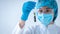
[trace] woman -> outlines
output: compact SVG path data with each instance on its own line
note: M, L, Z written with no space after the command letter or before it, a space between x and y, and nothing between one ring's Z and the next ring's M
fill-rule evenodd
M30 27L28 26L29 27L24 27L22 34L60 34L60 27L58 27L55 23L55 21L57 17L58 12L58 8L57 4L55 0L38 0L38 2L36 4L36 10L37 8L36 15L36 19L37 17L36 21L37 19L36 23L32 23L35 24ZM20 24L19 24L22 29L24 25L24 21L20 21Z
M60 27L58 27L55 23L55 21L57 17L58 12L58 8L56 0L40 0L37 2L36 9L37 7L37 11L36 14L38 15L36 15L39 22L41 22L42 25L38 26L40 30L40 33L38 34L60 34ZM42 26L42 27L41 28L41 26ZM39 31L39 30L38 29L38 31ZM36 34L37 34L37 33L36 32Z

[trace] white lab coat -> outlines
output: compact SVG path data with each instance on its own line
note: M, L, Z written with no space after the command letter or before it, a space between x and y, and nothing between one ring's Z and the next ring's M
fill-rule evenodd
M19 29L21 28L17 25L14 31L13 30L13 34L60 34L60 26L59 28L56 24L50 25L46 28L42 23L41 25L41 23L38 19L37 22L35 22L31 21L30 23L26 22L24 28L23 29Z

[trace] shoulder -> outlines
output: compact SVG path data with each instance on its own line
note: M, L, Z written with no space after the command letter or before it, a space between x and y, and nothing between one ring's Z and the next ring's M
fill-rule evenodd
M60 34L60 27L59 26L55 24L55 28L58 33L59 34Z
M58 26L57 25L57 30L58 34L60 34L60 27Z
M58 25L54 24L53 27L54 28L58 30L59 28L60 30L60 27Z

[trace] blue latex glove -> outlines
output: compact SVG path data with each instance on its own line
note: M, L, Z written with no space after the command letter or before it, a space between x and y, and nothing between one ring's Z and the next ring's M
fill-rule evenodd
M34 9L36 2L32 1L27 1L29 2L25 2L23 5L22 9L23 15L22 13L21 20L27 21L26 20L28 19L29 13L30 13L32 9Z

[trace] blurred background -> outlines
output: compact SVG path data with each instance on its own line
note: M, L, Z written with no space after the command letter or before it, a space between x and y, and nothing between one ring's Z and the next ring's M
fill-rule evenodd
M12 34L12 32L15 26L16 26L20 19L22 12L22 6L24 2L29 1L37 1L35 0L0 0L0 34ZM58 4L58 8L59 6L58 11L58 16L56 20L57 27L58 25L60 28L60 0L56 0ZM30 16L31 18L31 15ZM33 20L32 19L32 21L33 21Z

